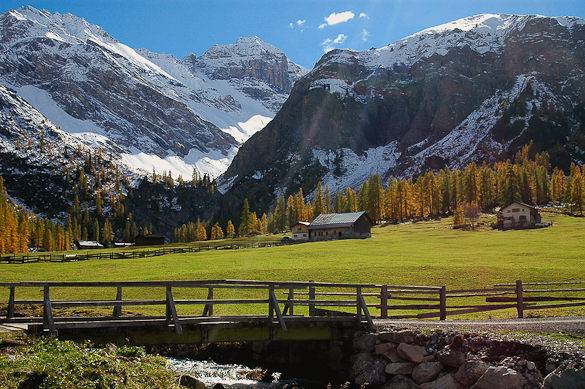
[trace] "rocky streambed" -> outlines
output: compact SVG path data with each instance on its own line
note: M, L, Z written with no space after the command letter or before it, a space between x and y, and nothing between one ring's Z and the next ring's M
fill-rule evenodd
M537 345L519 340L509 339L483 334L463 334L455 332L436 331L424 334L413 330L389 330L384 332L358 335L353 339L350 378L355 386L406 389L494 389L498 388L515 389L544 388L565 389L585 388L585 353L580 348L562 349L541 344Z

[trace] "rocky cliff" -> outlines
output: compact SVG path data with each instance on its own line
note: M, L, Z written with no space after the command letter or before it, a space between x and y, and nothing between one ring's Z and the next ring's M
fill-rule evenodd
M240 150L222 179L222 190L238 195L259 196L258 206L267 206L279 194L293 192L302 187L309 194L320 179L333 190L360 185L369 174L378 173L385 178L392 176L413 176L428 168L457 167L472 161L492 161L508 157L524 144L533 141L537 149L550 151L554 162L566 168L571 161L583 161L585 146L585 22L580 18L483 14L466 18L422 31L381 48L361 52L334 50L324 55L313 70L296 83L288 99L273 121L248 141Z

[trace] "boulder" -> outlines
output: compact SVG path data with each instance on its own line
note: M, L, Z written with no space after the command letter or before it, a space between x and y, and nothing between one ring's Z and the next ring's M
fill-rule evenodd
M412 345L405 343L400 343L397 349L397 355L404 359L415 363L419 363L423 362L423 359L426 353L425 348L421 346Z
M446 374L431 382L420 384L421 389L460 389L461 387L454 379L452 374ZM497 389L495 387L491 389Z
M446 347L437 354L438 359L443 365L448 367L457 368L463 364L466 360L466 356L464 352L460 350L452 349L450 347Z
M353 357L353 361L350 373L350 377L354 378L360 375L367 370L371 366L374 361L374 357L369 353L359 353Z
M376 343L376 336L372 334L365 334L354 338L353 343L353 347L354 351L359 352L369 352L373 351Z
M399 362L397 363L390 363L386 365L385 370L386 374L395 375L408 375L412 373L414 366L414 364L409 362Z
M484 362L480 361L467 361L461 365L457 371L454 375L455 380L464 386L468 387L472 385L478 381L480 377L484 374L489 367L489 365Z
M397 345L394 343L387 342L389 343L383 343L375 345L374 354L379 355L384 355L388 353L393 352L396 350Z
M408 377L401 375L396 375L386 382L382 389L420 389L420 386L418 385Z
M471 389L491 389L495 388L518 389L522 389L525 381L521 374L512 369L502 366L496 367L489 367L486 371L472 387L471 385Z
M562 371L554 371L546 376L544 380L544 389L573 389L577 388L581 389L585 388L585 369L575 370L577 369L569 369Z
M365 363L362 370L354 376L354 383L358 385L371 385L375 386L384 384L386 380L386 376L384 370L387 364L384 360L378 359L374 359L373 361Z
M383 332L378 334L378 338L380 342L406 343L412 343L415 341L416 335L414 331L408 330L402 330L398 331Z
M206 388L205 384L196 378L190 375L181 375L179 381L180 386L193 389L204 389Z
M443 369L442 363L438 362L423 362L415 367L412 371L412 379L418 384L429 382L435 379Z

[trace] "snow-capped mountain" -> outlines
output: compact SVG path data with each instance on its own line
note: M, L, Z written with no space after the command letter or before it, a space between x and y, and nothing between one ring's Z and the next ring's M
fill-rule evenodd
M16 202L35 211L50 217L63 218L62 212L68 208L70 195L79 170L83 170L88 157L93 150L78 138L61 130L13 91L0 85L0 174L7 184L10 193ZM111 160L112 156L102 152L99 166L112 175L119 175L118 166ZM104 190L112 186L116 177L110 176ZM95 177L88 174L88 180L94 181Z
M27 7L0 14L0 84L13 89L57 126L93 148L102 148L119 156L120 161L136 172L170 171L175 175L190 176L195 166L200 172L216 176L226 169L241 143L268 123L285 100L293 84L305 71L291 61L279 50L257 38L241 38L234 45L214 46L199 58L193 54L181 59L144 50L135 50L116 40L101 28L73 15L53 13Z
M555 17L482 14L424 30L381 48L364 51L334 50L324 55L313 70L296 83L288 99L274 119L239 150L232 164L220 181L222 190L260 198L258 207L267 206L278 195L296 191L300 186L309 194L319 179L334 191L347 186L358 186L373 172L384 176L413 176L428 168L455 167L474 161L492 161L510 156L521 146L533 140L537 149L549 151L554 162L566 167L573 160L584 161L585 154L585 20L573 17Z

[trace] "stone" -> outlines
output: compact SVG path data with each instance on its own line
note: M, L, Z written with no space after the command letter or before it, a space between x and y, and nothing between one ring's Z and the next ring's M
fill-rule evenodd
M442 376L431 382L420 384L421 389L460 389L461 387L454 379L452 374L447 374ZM497 389L495 387L491 389Z
M531 361L527 361L526 368L530 371L531 371L536 369L536 365L535 363Z
M391 343L389 342L387 343L383 343L375 345L374 354L379 355L384 355L387 353L395 351L397 346L395 343Z
M204 389L206 388L205 384L196 378L190 375L181 375L179 382L180 386L193 389Z
M423 359L426 353L425 348L420 346L412 345L405 343L400 343L397 349L397 353L400 357L404 359L415 363L419 363L423 362Z
M387 363L381 359L374 359L370 354L370 359L360 358L360 360L356 361L352 367L352 374L355 385L382 385L386 380L386 378L384 370ZM356 366L356 362L360 363Z
M353 347L354 351L359 352L369 352L373 351L376 343L376 336L372 334L365 334L354 338L353 343Z
M451 347L446 347L438 353L437 357L440 362L445 366L456 368L460 366L465 362L466 358L465 353L462 351L449 348Z
M472 387L471 385L471 389L491 389L495 388L518 389L522 389L525 381L521 374L512 369L502 366L496 367L489 367L486 371Z
M480 377L484 374L489 367L487 363L480 361L467 361L461 365L457 371L454 375L455 380L464 386L468 387L472 385L478 381Z
M412 379L418 384L429 382L435 379L439 374L442 371L443 367L440 362L423 362L415 367L412 371Z
M384 357L391 361L392 362L403 362L404 360L400 357L396 351L392 351L385 354Z
M385 370L386 374L395 375L408 375L412 373L414 365L412 363L408 362L399 362L397 363L391 363L387 364Z
M353 357L353 361L350 373L350 377L354 378L360 375L370 367L374 361L374 357L369 353L359 353Z
M420 389L420 386L418 385L408 377L401 375L396 375L386 382L382 389Z
M383 332L378 334L378 339L382 342L405 343L412 343L415 341L416 335L414 331L408 330L401 330L399 331Z
M544 389L573 389L578 388L580 389L585 388L585 369L569 369L562 371L558 371L556 370L546 376L544 380Z
M423 358L423 362L432 362L436 361L436 358L434 354L430 354L432 355L428 355Z

